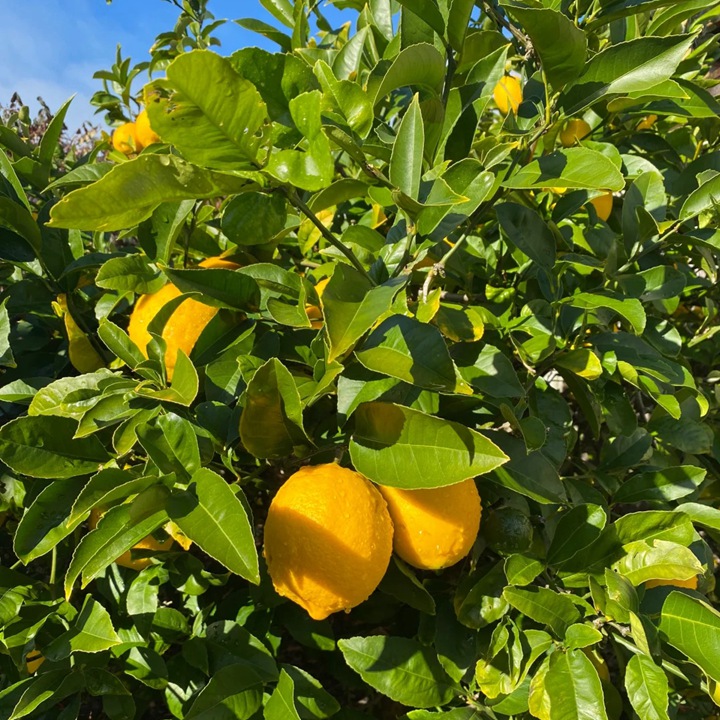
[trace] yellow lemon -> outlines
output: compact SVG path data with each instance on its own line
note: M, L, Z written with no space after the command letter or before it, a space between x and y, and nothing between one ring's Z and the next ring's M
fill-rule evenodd
M366 600L375 590L386 571L391 557L393 526L384 500L378 489L358 473L332 463L302 468L286 481L272 500L264 529L264 554L273 584L278 593L303 607L313 619L321 620L336 612L350 610Z
M658 118L658 115L650 114L641 120L637 125L636 129L640 131L645 130L651 129L654 125Z
M698 588L698 577L695 576L687 580L673 579L657 579L646 581L645 586L647 589L664 586L670 586L695 590Z
M31 650L26 656L26 669L29 674L34 674L44 662L46 658L37 650Z
M502 114L506 115L511 111L515 114L522 101L522 89L519 80L512 76L505 76L496 85L493 92L493 97L498 108Z
M395 528L394 549L399 557L416 568L437 570L455 564L470 552L479 531L481 515L481 502L474 480L470 478L460 483L440 488L409 490L384 486L379 489L386 501Z
M149 118L146 110L144 109L138 115L135 122L135 132L138 145L138 149L142 149L156 143L161 142L159 135L152 130Z
M317 329L323 327L323 317L321 308L315 305L307 304L306 307L306 313L311 322L312 327ZM329 282L330 278L324 278L315 285L315 291L320 299L326 287Z
M583 651L595 668L602 682L607 684L610 680L610 673L606 661L601 657L599 653L590 648L584 648Z
M165 360L168 376L172 381L178 351L182 349L186 356L190 354L202 332L218 311L218 308L207 305L189 297L177 307L166 324L162 334L167 346ZM170 301L182 294L174 284L168 283L156 293L143 295L136 301L128 326L128 336L147 357L147 346L151 339L148 326L160 310ZM200 263L200 267L235 269L239 265L220 258L210 258Z
M601 220L606 221L608 220L612 212L613 204L613 197L612 193L606 193L606 194L596 197L591 200L591 204L593 205L598 216Z
M564 147L570 147L575 145L579 141L588 136L591 131L590 125L585 121L581 119L570 119L566 124L559 136L561 143Z
M126 155L130 155L137 152L139 144L137 139L135 122L128 122L120 126L113 131L112 138L112 144L114 149Z

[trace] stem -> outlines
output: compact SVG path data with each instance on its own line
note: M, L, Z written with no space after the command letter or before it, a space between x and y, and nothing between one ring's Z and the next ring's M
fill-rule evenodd
M490 1L482 1L482 7L488 16L492 18L496 23L511 33L516 41L524 46L528 51L532 49L532 44L529 38L497 11Z
M286 189L285 187L284 191L290 202L308 218L319 231L325 240L342 253L359 272L374 286L377 284L373 280L353 252L348 248L329 231L300 197L294 189Z
M454 53L451 47L448 44L447 51L447 70L445 82L443 89L442 100L443 107L447 107L448 100L457 66Z
M56 582L57 562L57 547L53 547L51 557L51 565L49 583L51 587L51 592L54 599L55 597L55 586Z

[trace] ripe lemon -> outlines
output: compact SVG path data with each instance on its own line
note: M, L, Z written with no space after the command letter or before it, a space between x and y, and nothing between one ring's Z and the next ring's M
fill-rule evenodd
M44 662L46 658L37 650L31 650L26 656L26 669L29 674L34 674Z
M507 115L510 111L516 113L522 100L522 89L519 80L512 76L505 76L496 85L493 92L493 97L498 108L502 114Z
M167 345L165 359L168 378L172 381L178 350L182 349L189 356L202 332L218 311L218 308L209 306L189 297L177 307L165 326L162 336ZM128 326L128 334L130 338L147 357L147 344L152 340L148 327L155 316L167 303L182 294L174 284L168 283L156 293L143 295L136 301ZM199 266L206 268L215 268L236 269L238 265L219 257L206 259Z
M166 541L160 542L151 535L149 535L133 546L133 549L148 550L155 552L164 552L170 550L173 544L173 539L169 537ZM116 564L125 567L139 571L149 566L152 562L150 557L133 558L132 553L132 549L121 554L115 561ZM95 529L104 512L97 508L93 508L88 521L88 525L91 530Z
M591 200L591 203L594 207L599 218L604 221L608 220L612 212L613 204L613 197L612 193L606 193L606 194L596 197Z
M320 328L323 324L323 317L321 308L315 305L307 304L306 307L306 313L311 322L312 328ZM329 282L330 278L324 278L315 285L315 291L320 299L326 287Z
M127 122L115 129L112 135L112 144L114 149L126 155L130 155L134 153L139 149L139 145L136 133L136 125L132 122Z
M647 589L664 586L670 586L695 590L698 588L698 577L695 576L687 580L673 579L657 579L646 581L645 586Z
M481 516L481 502L474 480L470 478L460 483L440 488L408 490L384 486L379 489L386 501L395 528L394 549L399 557L416 568L436 570L454 565L470 552L478 533Z
M161 138L151 127L149 118L146 110L142 110L137 117L135 123L135 132L138 145L140 149L147 147L155 143L161 142Z
M386 571L391 557L393 528L385 502L375 486L358 473L332 463L302 468L287 480L272 500L264 529L264 554L273 584L278 593L300 605L316 620L321 620L338 611L347 611L365 601L377 587Z
M559 136L562 145L567 148L575 145L577 141L584 139L591 131L590 125L585 121L581 119L571 119L566 124Z
M636 129L639 131L651 129L654 125L658 118L658 116L654 114L650 114L641 120L637 125Z

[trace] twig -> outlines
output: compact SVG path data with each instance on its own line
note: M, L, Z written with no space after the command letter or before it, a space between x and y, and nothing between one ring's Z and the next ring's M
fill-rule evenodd
M499 13L490 1L483 1L482 6L486 13L499 25L511 33L517 42L521 43L525 48L530 53L533 49L532 43L529 38L520 30Z
M319 231L325 240L342 253L361 274L375 287L376 282L372 279L362 264L351 250L335 237L316 216L303 200L302 200L294 189L282 188L291 203L306 216Z

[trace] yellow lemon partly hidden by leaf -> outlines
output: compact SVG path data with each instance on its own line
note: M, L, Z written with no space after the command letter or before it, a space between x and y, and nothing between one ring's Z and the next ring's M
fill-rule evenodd
M606 222L609 218L612 212L613 204L613 197L612 193L607 193L600 196L593 198L591 202L599 218Z
M675 579L655 579L646 581L645 586L647 589L664 586L670 586L695 590L698 588L698 576L694 576L687 580Z
M126 155L130 155L138 151L139 145L136 133L136 125L131 121L120 126L113 131L112 138L112 144L114 149Z
M264 529L264 554L273 584L278 593L303 607L313 619L321 620L338 611L348 611L363 602L373 593L387 570L392 550L393 526L384 500L377 488L360 474L333 463L301 468L285 482L272 500Z
M658 118L658 115L650 114L641 120L637 125L636 129L640 131L645 130L651 129L654 125Z
M148 535L129 550L123 553L115 559L115 563L121 566L139 571L149 566L152 562L151 557L133 557L132 550L141 550L157 552L165 552L170 550L173 544L172 536L164 541L158 541L153 535ZM91 531L95 529L100 519L103 515L104 511L98 508L93 508L88 521L88 525Z
M218 312L218 308L209 306L189 297L177 307L165 325L162 336L167 345L165 359L168 379L172 379L179 349L189 356L203 330ZM175 285L169 283L155 293L143 295L136 301L128 326L128 336L147 357L147 346L152 338L147 328L159 311L169 302L182 294ZM235 269L239 265L220 258L210 258L199 264L205 268L216 268Z
M470 552L479 531L481 515L481 502L474 480L470 478L460 483L439 488L423 489L404 489L382 486L380 490L387 503L395 529L394 550L401 559L416 568L436 570L454 565Z
M581 119L570 119L560 133L559 137L563 147L570 147L575 145L579 141L588 136L591 131L590 125L585 121Z
M138 115L135 122L135 132L139 150L161 141L160 137L155 133L150 124L150 121L146 110L144 109Z
M610 682L610 673L606 661L595 651L590 648L584 648L583 651L595 668L602 682L606 683Z
M323 327L323 317L321 307L307 303L306 308L306 313L311 322L312 327L317 329ZM330 279L329 277L321 280L315 285L315 291L320 299Z
M498 108L502 114L507 115L510 111L516 113L522 101L522 89L519 80L512 76L505 76L496 85L493 92L493 97Z
M26 666L27 672L31 675L35 673L44 662L46 658L37 650L31 650L26 656Z
M88 337L79 326L69 311L66 294L60 294L57 298L57 305L63 318L68 342L68 356L73 367L81 373L90 373L106 366L105 362Z

